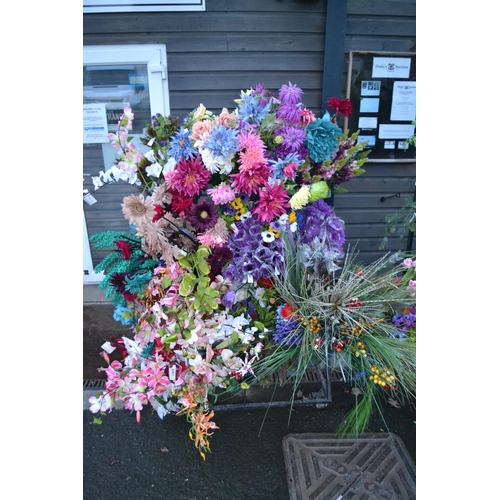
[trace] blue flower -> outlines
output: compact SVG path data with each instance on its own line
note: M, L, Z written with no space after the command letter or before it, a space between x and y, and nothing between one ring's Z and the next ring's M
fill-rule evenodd
M126 307L118 306L115 310L113 314L113 317L115 321L119 321L124 325L132 325L133 323L133 312L129 309Z
M205 143L204 147L212 151L215 156L221 155L225 157L236 152L238 148L238 144L237 129L227 128L221 125L215 126L210 136Z
M330 121L330 115L327 111L322 119L318 119L310 123L306 128L306 145L309 150L309 157L314 162L322 162L329 159L338 146L338 138L343 135L340 127Z
M264 103L258 96L254 96L245 94L242 97L240 106L239 104L239 109L238 114L241 120L245 122L255 123L255 124L259 125L263 118L270 112L271 108L271 102Z
M173 157L176 161L180 161L182 159L188 159L192 156L196 155L197 151L192 144L189 136L192 132L188 129L180 129L171 139L169 150L169 155Z
M287 345L299 345L305 330L301 327L299 322L295 320L283 319L277 319L275 333L273 334L273 338L277 343Z

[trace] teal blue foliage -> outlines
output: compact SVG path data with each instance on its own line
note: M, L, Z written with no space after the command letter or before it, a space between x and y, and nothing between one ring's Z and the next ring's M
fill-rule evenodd
M93 244L94 248L99 249L109 248L115 246L117 240L121 240L126 241L132 245L135 243L139 248L141 245L141 239L134 235L130 232L122 231L107 231L99 233L90 236L89 239Z
M124 278L127 283L125 289L134 294L139 294L143 292L148 284L152 278L153 274L150 270L148 272L141 274L137 273L132 276Z
M141 357L146 358L150 356L151 356L154 346L154 342L149 342L140 353Z
M103 271L104 277L98 287L105 292L106 299L111 300L116 307L126 307L127 303L120 292L117 292L111 284L112 277L116 274L125 274L127 283L126 288L129 292L134 294L142 292L152 277L152 270L158 265L158 261L154 259L148 258L141 248L141 239L126 231L105 231L105 232L94 234L89 239L96 249L110 248L115 247L109 254L104 257L100 263L95 266L94 271L98 273ZM124 260L121 250L116 247L116 240L126 241L130 245L131 251L130 259Z

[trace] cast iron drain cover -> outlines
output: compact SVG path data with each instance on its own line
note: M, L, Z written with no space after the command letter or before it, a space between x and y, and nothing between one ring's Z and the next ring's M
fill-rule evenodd
M289 434L283 438L283 446L287 475L290 500L359 500L363 499L382 500L397 500L416 499L416 472L415 465L400 438L391 433L371 434L361 434L356 438L338 437L334 434Z

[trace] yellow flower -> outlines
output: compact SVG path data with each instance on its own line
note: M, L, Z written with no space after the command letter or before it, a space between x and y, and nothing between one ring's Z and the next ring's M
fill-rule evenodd
M308 203L311 196L310 189L306 186L302 186L292 197L289 201L290 206L294 210L299 210Z
M231 201L230 204L232 207L233 208L237 210L243 208L243 204L241 198L238 197Z

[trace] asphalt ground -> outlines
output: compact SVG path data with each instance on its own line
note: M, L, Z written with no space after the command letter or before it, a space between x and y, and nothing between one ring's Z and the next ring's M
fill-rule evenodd
M189 425L183 416L167 415L162 421L156 414L147 410L142 412L140 424L129 411L119 410L106 414L100 424L93 423L94 415L87 409L86 401L93 391L84 390L83 419L83 500L94 500L290 500L282 440L287 434L332 432L354 406L355 400L348 386L339 381L332 384L332 402L325 407L299 406L291 408L289 404L265 408L256 408L226 405L223 410L215 408L214 421L218 426L211 439L211 451L204 462L188 435ZM131 331L112 318L113 306L97 295L84 302L83 313L83 380L106 378L97 368L105 365L100 355L100 345L112 335L122 335ZM367 432L393 433L401 438L411 458L416 462L416 409L407 407L397 408L387 405L372 415Z

